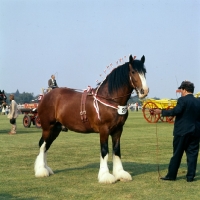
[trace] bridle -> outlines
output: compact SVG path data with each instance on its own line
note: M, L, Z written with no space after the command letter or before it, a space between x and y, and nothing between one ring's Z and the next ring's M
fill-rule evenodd
M133 83L131 76L129 76L130 78L129 77L130 81L130 82L133 88L133 90L135 90L138 95L138 89L137 88Z

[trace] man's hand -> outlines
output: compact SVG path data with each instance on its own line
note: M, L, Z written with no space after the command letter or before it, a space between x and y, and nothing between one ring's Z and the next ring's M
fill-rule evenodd
M159 109L153 109L153 113L154 115L161 114L161 111L163 110Z

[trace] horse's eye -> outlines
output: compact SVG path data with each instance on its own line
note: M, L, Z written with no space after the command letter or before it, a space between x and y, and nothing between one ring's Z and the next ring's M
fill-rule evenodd
M134 72L136 71L132 71L132 74L136 73Z

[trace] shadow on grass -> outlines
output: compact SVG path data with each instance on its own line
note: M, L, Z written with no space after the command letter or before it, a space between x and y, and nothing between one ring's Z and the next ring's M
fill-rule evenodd
M123 164L124 170L128 171L131 175L131 176L135 176L146 173L150 172L154 172L158 171L158 165L156 164L149 164L129 162L125 162L121 164ZM89 164L81 167L69 168L64 169L60 170L55 170L54 172L55 174L58 173L66 171L80 170L85 169L91 169L91 168L95 169L99 169L99 163L92 163L94 164ZM168 165L169 164L162 164L164 165L159 165L160 170L162 170L167 169ZM109 166L111 172L112 166L112 162L108 162L108 166Z
M33 127L31 128L26 128L18 130L17 129L17 134L20 134L18 135L23 134L28 134L28 133L32 134L37 133L37 135L39 131L40 132L42 133L42 129ZM3 134L8 135L9 130L10 131L9 127L10 128L9 126L8 129L4 130L0 130L0 134Z
M9 129L5 130L0 130L0 134L7 134L9 131Z
M35 200L39 198L23 198L11 195L12 194L0 193L0 199L3 200L15 199L18 200Z
M167 174L161 174L162 169L167 171L168 167L168 164L156 164L142 163L128 162L124 162L123 164L124 170L128 171L131 175L132 177L143 174L151 172L158 172L158 177L160 173L161 176L165 176ZM97 173L98 173L99 167L99 163L92 163L94 164L89 164L81 167L69 168L64 169L60 170L55 170L54 172L55 174L63 172L71 171L93 169L97 169ZM185 168L185 171L184 169L182 174L181 169L179 169L179 172L176 180L185 179L186 179L187 168L187 164L181 164L181 168ZM195 181L198 180L200 180L200 170L197 169L196 178L195 176ZM112 170L112 162L108 162L108 165L111 173Z

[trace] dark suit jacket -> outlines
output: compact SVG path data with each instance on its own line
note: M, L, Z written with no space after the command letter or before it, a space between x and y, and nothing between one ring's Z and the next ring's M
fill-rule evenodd
M196 131L195 129L196 134L200 134L200 110L199 113L196 123ZM198 104L200 104L200 97L198 98L197 99Z
M200 104L198 99L193 96L193 94L189 94L187 95L179 98L177 102L177 104L173 109L167 110L162 110L162 116L176 116L174 126L173 136L183 136L189 133L190 133L196 136L200 136Z
M51 89L52 88L58 87L56 80L54 80L54 85L52 79L49 79L48 81L48 85Z

